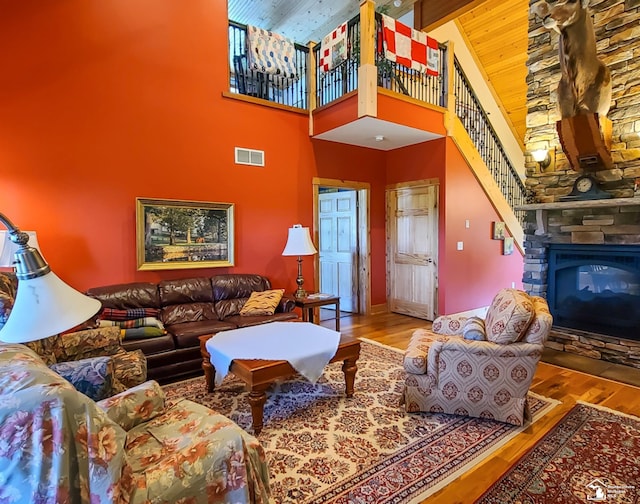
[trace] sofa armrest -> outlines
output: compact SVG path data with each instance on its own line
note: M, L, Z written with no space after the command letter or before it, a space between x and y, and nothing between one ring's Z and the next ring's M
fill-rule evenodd
M99 401L111 395L113 388L113 371L114 373L113 360L109 357L97 357L68 362L55 363L48 366L54 371L71 383L77 390L95 401Z
M436 318L433 322L432 327L432 331L437 334L446 335L458 335L462 333L462 328L468 317L460 315L443 315Z
M279 305L276 308L276 312L288 313L293 311L295 307L295 300L292 296L284 295L280 301Z
M142 384L98 402L98 406L104 410L111 419L117 423L127 431L139 424L146 422L161 414L165 409L165 396L159 384L155 381L148 381Z
M423 329L417 329L412 335L410 342L404 354L403 365L406 372L413 374L426 374L427 370L427 357L431 346L434 342L443 338L443 337L429 330Z
M57 337L57 344L60 348L66 360L76 360L93 357L117 354L122 348L120 337L120 328L116 327L102 327L100 328L83 330L75 332L63 334Z

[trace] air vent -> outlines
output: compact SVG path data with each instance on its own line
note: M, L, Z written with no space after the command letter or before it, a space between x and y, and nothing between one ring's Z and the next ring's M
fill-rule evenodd
M264 151L262 151L236 147L235 150L235 164L241 164L255 166L264 166Z

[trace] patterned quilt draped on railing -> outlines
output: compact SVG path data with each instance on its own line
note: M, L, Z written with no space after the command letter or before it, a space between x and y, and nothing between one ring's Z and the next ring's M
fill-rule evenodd
M417 69L386 58L383 37L382 16L377 12L376 17L376 24L375 57L378 70L378 86L427 103L444 107L446 106L446 47L437 45L437 56L431 60L437 61L436 65L429 74L424 70ZM323 47L321 43L314 48L317 64L316 96L318 107L329 104L347 94L358 89L358 69L360 65L360 19L359 15L347 22L347 57L338 64L329 69L323 69L324 59L321 63Z
M462 123L507 201L512 208L528 202L526 187L509 159L497 134L492 126L487 114L480 103L457 59L455 59L454 88L456 114ZM523 225L526 212L513 210L519 220Z
M229 21L230 92L262 99L279 104L302 109L308 109L307 73L308 59L308 48L292 42L282 36L256 27L252 27Z

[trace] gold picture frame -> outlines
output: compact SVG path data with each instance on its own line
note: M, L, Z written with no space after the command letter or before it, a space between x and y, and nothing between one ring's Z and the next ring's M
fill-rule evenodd
M505 237L505 223L501 221L493 221L492 239L497 240L503 240Z
M234 205L230 203L215 203L192 201L140 198L136 198L136 232L137 270L158 270L227 267L234 265Z

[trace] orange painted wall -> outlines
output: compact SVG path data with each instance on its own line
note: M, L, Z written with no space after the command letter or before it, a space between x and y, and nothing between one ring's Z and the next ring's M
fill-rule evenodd
M370 184L370 215L371 271L371 305L378 305L386 303L386 252L385 229L385 152L381 151L332 142L316 140L314 144L314 151L318 177L330 179L366 182Z
M230 272L253 272L267 275L276 287L295 288L296 260L281 256L288 229L293 223L312 224L312 179L317 176L370 183L372 305L386 302L385 223L385 184L431 177L441 177L441 244L440 307L443 314L487 304L491 293L508 281L517 256L501 257L498 243L489 239L489 223L495 217L468 169L445 139L386 153L309 139L307 116L222 97L228 88L226 2L155 0L70 0L58 2L0 0L0 45L3 49L3 66L0 81L0 210L23 229L36 229L43 254L60 277L78 289L119 282L146 281ZM135 256L135 197L231 202L235 205L236 267L229 268L137 272ZM266 165L263 169L233 164L233 146L265 150ZM313 261L304 261L305 287L313 289ZM461 253L451 249L459 239L477 242ZM460 223L473 211L471 230L461 230Z
M357 92L354 92L329 105L313 111L313 134L318 135L358 119L358 99Z
M397 99L386 94L378 93L377 112L377 117L380 119L426 131L443 136L447 133L444 124L444 116L442 112L401 99Z
M492 221L498 220L498 216L456 146L449 137L421 144L387 152L387 183L391 184L431 178L438 178L440 183L439 202L438 273L439 277L438 314L449 314L487 306L500 288L511 286L511 282L516 282L516 287L521 287L523 257L516 251L510 256L502 256L502 241L491 240ZM465 247L462 251L456 250L457 241L462 241ZM470 229L465 228L465 219L470 220Z
M522 288L523 264L523 257L516 249L512 255L502 255L502 240L492 240L492 225L499 217L452 139L447 137L446 144L447 168L445 190L445 228L446 236L445 249L443 253L444 265L441 261L440 294L444 299L444 313L453 313L488 306L498 290L505 287L510 287L514 281L516 288ZM457 241L462 241L465 249L461 251L456 250ZM470 221L469 229L464 228L466 218Z
M289 227L296 223L312 225L312 177L318 176L370 181L379 192L384 182L384 168L367 170L367 166L381 164L377 157L360 151L346 152L341 148L319 156L308 136L308 117L221 97L227 88L227 2L154 0L70 0L63 2L1 1L0 45L3 49L3 68L0 80L0 183L1 210L23 229L36 229L43 254L60 277L77 288L132 281L146 281L230 272L265 273L277 286L295 289L296 259L281 256ZM227 202L235 203L236 267L230 268L137 272L135 254L135 197ZM384 197L382 192L373 195L372 220L375 224L373 262L384 266L384 226ZM233 146L265 150L266 168L256 168L233 164ZM385 284L376 279L372 294L373 303L385 302ZM304 261L305 288L313 288L313 261ZM384 267L373 276L384 279Z

